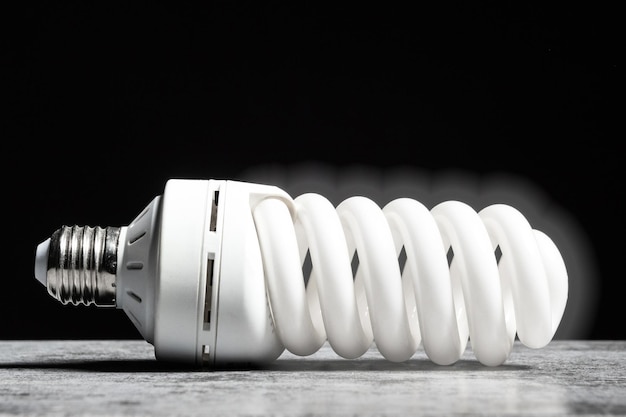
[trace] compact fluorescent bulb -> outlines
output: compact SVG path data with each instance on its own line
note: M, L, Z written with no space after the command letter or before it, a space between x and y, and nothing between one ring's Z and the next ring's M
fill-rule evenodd
M374 344L382 356L393 362L407 361L421 345L429 358L437 364L452 364L460 358L470 340L473 353L482 364L493 366L504 363L511 351L516 335L523 344L538 349L551 341L564 312L568 291L567 271L561 255L551 238L532 228L522 214L508 205L494 204L477 212L460 201L445 201L429 210L416 200L400 197L381 208L367 197L350 197L335 207L325 197L311 192L294 198L275 186L223 180L169 179L161 196L157 196L127 227L62 227L36 248L35 276L60 302L122 308L144 338L154 346L157 359L209 366L235 362L261 362L275 360L285 349L300 356L313 354L327 341L336 353L345 358L359 358Z

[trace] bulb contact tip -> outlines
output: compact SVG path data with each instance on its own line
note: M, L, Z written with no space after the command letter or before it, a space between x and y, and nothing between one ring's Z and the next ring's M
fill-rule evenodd
M35 268L34 273L35 277L42 285L47 286L47 280L48 258L50 242L50 238L49 238L38 245L36 251L36 255Z

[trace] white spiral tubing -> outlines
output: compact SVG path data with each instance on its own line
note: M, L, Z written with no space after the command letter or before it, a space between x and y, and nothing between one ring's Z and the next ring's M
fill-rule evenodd
M274 198L265 199L255 207L253 213L263 259L268 297L277 333L285 348L293 354L305 356L315 353L327 339L334 352L345 358L357 358L365 353L374 341L379 352L390 361L405 361L415 354L421 342L427 356L437 364L452 364L461 357L469 338L475 356L483 364L493 366L502 364L509 356L516 333L523 344L533 348L543 347L552 339L564 311L568 290L567 272L559 250L548 236L532 228L522 214L508 205L497 204L486 207L478 213L465 203L447 200L430 210L414 199L398 198L382 208L366 197L350 197L335 207L321 195L308 193L294 199L295 213L294 217L285 202ZM308 249L313 270L305 289L302 267ZM353 280L351 261L355 249L358 253L359 265ZM398 257L403 246L406 253L406 263L401 275ZM447 250L453 248L454 258L448 267ZM499 263L493 253L498 245L502 253Z

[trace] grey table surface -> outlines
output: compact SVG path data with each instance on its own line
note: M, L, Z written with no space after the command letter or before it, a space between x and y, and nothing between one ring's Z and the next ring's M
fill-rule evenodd
M626 341L553 341L545 348L533 350L516 343L508 362L498 367L486 367L477 362L469 347L460 361L450 366L438 366L429 361L421 349L408 363L391 363L383 359L374 347L357 361L339 358L327 345L312 356L302 358L285 353L275 362L262 367L209 371L176 367L155 361L152 346L142 340L121 341L0 341L0 415L55 416L210 416L327 416L496 415L560 416L565 415L626 415Z

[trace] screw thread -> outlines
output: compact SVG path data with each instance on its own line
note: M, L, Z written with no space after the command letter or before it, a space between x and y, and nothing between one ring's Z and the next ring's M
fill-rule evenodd
M94 304L98 306L115 306L116 298L117 247L121 228L115 227L63 226L51 236L48 258L47 285L49 293L63 304L84 305Z

